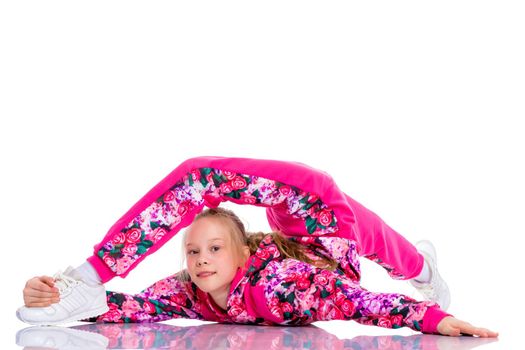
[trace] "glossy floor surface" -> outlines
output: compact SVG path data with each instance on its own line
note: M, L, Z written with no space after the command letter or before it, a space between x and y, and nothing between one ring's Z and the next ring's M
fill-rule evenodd
M262 349L266 350L275 349L371 349L472 349L476 348L491 349L501 341L501 339L486 339L470 337L449 337L421 334L401 335L358 336L341 339L323 328L313 325L301 327L279 327L221 324L211 323L193 326L179 326L163 323L151 324L83 324L70 327L28 327L20 329L16 335L16 343L19 349L158 349L166 348L179 349L248 349L253 350Z

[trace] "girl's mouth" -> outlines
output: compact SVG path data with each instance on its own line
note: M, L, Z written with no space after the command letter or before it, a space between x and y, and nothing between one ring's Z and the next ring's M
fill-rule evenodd
M207 273L202 273L198 275L199 278L203 278L208 277L215 274L215 272L205 272Z

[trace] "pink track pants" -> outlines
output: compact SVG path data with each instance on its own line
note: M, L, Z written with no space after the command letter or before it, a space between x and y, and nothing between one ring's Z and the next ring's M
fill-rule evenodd
M158 249L179 231L190 224L204 206L215 207L224 201L265 207L270 226L288 236L323 235L347 238L356 241L359 255L374 261L384 267L393 279L409 279L418 275L423 267L423 258L412 244L383 222L381 218L341 191L330 175L302 163L259 159L204 156L189 159L183 162L150 190L111 227L101 242L95 245L93 255L87 259L94 267L104 283L116 276L125 277L141 260Z

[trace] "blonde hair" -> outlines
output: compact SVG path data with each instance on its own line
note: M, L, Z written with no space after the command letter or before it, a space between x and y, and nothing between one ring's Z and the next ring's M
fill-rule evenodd
M215 218L222 221L229 228L230 238L230 243L234 256L234 261L237 261L237 267L243 267L246 262L243 252L243 247L248 246L250 251L250 255L254 254L257 250L261 241L268 235L271 235L280 253L285 257L302 261L318 267L328 269L332 271L336 269L338 265L337 261L327 256L318 256L318 260L314 261L305 254L305 246L287 238L278 231L273 231L269 233L257 232L246 232L244 225L238 216L231 210L219 207L204 210L195 217L194 222L203 218ZM191 280L186 268L178 274L178 279L186 281ZM184 266L185 260L185 254L182 254L181 261L181 266ZM184 253L185 236L182 242L182 250Z

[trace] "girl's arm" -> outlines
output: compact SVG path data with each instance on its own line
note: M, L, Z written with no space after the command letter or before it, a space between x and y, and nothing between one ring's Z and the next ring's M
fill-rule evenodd
M371 325L388 328L396 328L407 327L423 333L438 334L437 326L445 317L451 315L440 309L438 304L430 301L418 301L408 296L397 293L378 293L369 291L351 279L323 269L315 269L302 262L289 259L287 263L264 272L254 280L255 284L252 289L253 299L258 303L265 305L270 312L264 316L273 322L283 325L296 325L309 324L317 321L340 320L353 320L366 325ZM265 312L265 308L261 308L261 313Z
M371 292L356 284L347 289L343 294L347 296L351 304L347 306L351 308L350 318L362 324L390 328L408 327L416 331L433 334L439 334L437 326L444 318L451 315L440 309L438 304L430 301L418 301L408 296L397 293L379 293ZM341 308L337 303L342 301L336 297L334 306Z
M120 323L143 322L156 322L176 318L187 318L204 320L203 316L195 310L196 300L195 295L191 289L191 282L183 282L176 279L177 273L159 281L139 293L135 295L117 292L107 291L107 302L109 307L109 311L97 317L84 320L90 322Z
M464 321L457 319L451 315L440 309L439 305L433 302L427 301L417 301L405 295L396 293L374 293L360 287L356 287L350 294L350 300L352 300L355 307L352 318L360 323L368 325L374 325L387 328L391 328L408 327L414 330L424 333L454 336L467 335L473 335L483 337L497 337L499 333L483 328L476 327Z

